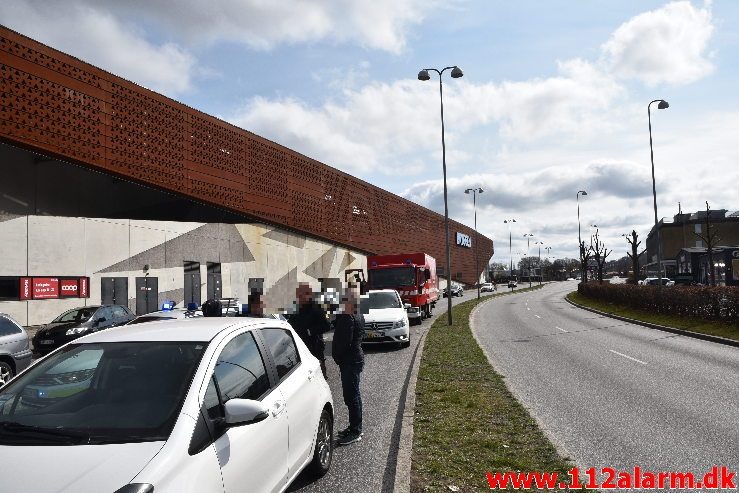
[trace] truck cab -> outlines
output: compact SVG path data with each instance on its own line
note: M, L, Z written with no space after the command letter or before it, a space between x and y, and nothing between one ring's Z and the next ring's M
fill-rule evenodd
M373 290L386 289L394 289L399 293L408 313L408 317L411 322L419 323L425 318L430 317L439 295L435 259L427 254L423 253L413 253L376 256L367 257L368 288Z

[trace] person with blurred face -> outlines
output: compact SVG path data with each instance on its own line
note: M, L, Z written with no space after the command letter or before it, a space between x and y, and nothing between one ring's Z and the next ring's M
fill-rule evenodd
M362 402L360 390L360 379L364 364L364 358L361 345L364 335L364 318L359 309L358 298L359 294L357 288L348 288L342 300L342 313L337 314L332 347L332 357L340 369L343 395L344 401L348 409L349 419L349 426L344 430L339 432L339 445L348 445L359 441L363 438L362 425Z
M314 302L312 289L308 283L299 283L296 291L296 295L298 303L298 308L296 312L288 318L289 322L314 356L319 360L324 377L326 377L325 354L325 344L323 338L323 333L328 331L330 327L325 311L318 304Z

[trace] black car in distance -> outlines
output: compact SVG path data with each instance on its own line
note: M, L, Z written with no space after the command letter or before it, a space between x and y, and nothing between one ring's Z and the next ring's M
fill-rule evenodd
M136 317L127 307L119 305L103 305L101 306L90 306L75 308L62 313L50 323L45 325L39 329L32 339L33 347L36 353L46 354L67 343L84 335L128 323Z

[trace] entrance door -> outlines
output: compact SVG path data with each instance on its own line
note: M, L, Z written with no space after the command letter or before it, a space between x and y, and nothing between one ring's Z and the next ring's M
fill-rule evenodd
M105 277L101 279L101 300L102 304L114 304L128 307L128 277Z
M201 287L200 262L184 261L184 302L185 308L190 302L201 306Z
M136 315L142 315L148 313L153 312L158 310L158 277L136 277Z
M207 295L208 299L221 299L222 289L221 264L208 262L207 265Z

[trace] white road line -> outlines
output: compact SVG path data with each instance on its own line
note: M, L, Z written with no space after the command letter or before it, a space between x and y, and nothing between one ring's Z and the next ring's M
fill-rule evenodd
M629 356L613 350L608 350L611 352L618 355L628 359L644 365L647 365L647 363L645 362Z
M559 330L564 333L569 333L568 331L559 327L555 326L556 329Z
M541 317L542 316L536 315L535 316L535 317L540 319Z

